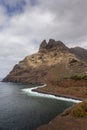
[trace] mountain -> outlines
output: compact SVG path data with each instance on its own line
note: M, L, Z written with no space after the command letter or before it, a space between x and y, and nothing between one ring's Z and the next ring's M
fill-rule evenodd
M53 82L57 82L55 81L65 78L69 78L73 75L82 75L86 73L87 73L87 67L86 63L79 58L73 49L71 49L64 45L64 43L60 41L56 41L52 39L51 38L47 44L46 40L42 41L42 43L40 45L39 51L37 53L27 56L21 61L16 65L15 65L13 69L3 80L3 81L8 82L14 82L31 83Z
M71 52L75 54L76 56L82 60L86 61L87 63L87 49L84 49L80 47L74 47L76 48L71 48Z

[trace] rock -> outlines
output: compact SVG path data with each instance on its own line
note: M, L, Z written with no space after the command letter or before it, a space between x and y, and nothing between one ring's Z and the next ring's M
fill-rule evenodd
M39 52L43 52L54 51L54 50L57 51L68 51L69 49L69 48L65 46L63 42L59 41L55 41L54 39L49 39L49 42L47 44L46 40L43 41L40 46Z
M55 47L56 45L56 41L52 39L50 39L47 45L47 48L48 50Z
M40 46L40 47L39 51L42 52L47 49L47 45L46 40L43 40Z

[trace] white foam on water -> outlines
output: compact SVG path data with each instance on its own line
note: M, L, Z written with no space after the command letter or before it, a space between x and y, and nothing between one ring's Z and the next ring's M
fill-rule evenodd
M60 97L50 94L46 94L33 91L34 90L38 89L36 88L41 88L47 86L46 84L43 85L31 88L26 88L21 90L24 92L28 95L39 97L43 97L55 99L60 100L66 101L70 102L79 103L82 101L80 100L75 99L64 97Z

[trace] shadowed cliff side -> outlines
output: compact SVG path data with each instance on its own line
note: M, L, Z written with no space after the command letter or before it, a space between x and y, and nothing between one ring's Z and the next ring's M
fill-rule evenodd
M82 60L86 61L87 63L87 49L84 49L80 47L74 47L76 48L72 48L70 49L72 53L73 53Z

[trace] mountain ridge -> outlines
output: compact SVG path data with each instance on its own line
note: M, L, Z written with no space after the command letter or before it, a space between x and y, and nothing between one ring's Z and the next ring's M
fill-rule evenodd
M8 82L18 82L29 83L46 82L50 82L50 79L55 81L56 77L60 77L58 79L64 78L68 78L73 75L76 74L82 74L87 73L87 67L85 63L85 61L83 61L76 56L75 54L71 52L71 49L66 46L65 45L63 42L59 41L55 41L54 39L50 39L48 43L47 44L46 40L42 41L42 43L40 45L39 51L36 53L25 57L24 60L20 61L19 64L15 65L13 69L3 80L3 81Z
M79 47L76 47L72 48L69 50L82 60L86 61L87 63L87 49L86 49Z

